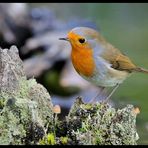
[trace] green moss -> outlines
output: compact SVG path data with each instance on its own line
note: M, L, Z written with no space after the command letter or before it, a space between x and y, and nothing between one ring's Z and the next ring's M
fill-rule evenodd
M68 141L68 137L60 137L61 143L65 145L65 143L66 145Z
M44 138L40 140L39 143L41 145L55 145L56 143L56 142L55 138L54 133L48 133L47 135L43 137Z
M0 98L0 110L2 110L5 104L5 99L4 98Z
M83 104L79 107L83 108L87 110L91 110L92 106L92 104Z

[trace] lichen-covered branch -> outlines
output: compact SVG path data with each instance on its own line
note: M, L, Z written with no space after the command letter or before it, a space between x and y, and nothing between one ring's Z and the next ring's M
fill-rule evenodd
M0 49L0 144L38 144L45 145L43 144L53 145L57 144L58 145L133 145L137 144L139 137L136 130L136 120L137 112L133 105L128 105L124 108L120 109L116 109L112 107L109 104L101 102L97 102L94 104L84 103L81 98L77 98L75 102L72 106L70 110L68 115L62 120L57 119L60 112L59 106L57 106L55 110L50 97L50 96L45 88L41 85L37 83L35 79L27 79L24 73L23 66L22 62L19 57L17 48L13 46L9 49Z

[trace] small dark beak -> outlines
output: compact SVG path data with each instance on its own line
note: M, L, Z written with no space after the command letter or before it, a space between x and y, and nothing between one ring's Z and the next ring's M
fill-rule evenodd
M70 40L67 38L59 38L59 40L63 40L68 41Z

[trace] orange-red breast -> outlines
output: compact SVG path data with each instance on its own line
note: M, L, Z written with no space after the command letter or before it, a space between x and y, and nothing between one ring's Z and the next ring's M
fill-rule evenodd
M61 38L59 39L69 41L72 47L71 55L71 59L74 67L77 72L85 79L89 81L95 85L103 87L111 87L115 86L116 89L119 84L120 84L133 72L143 72L148 74L148 70L138 67L125 55L118 49L113 46L109 43L101 36L99 32L98 32L93 29L86 27L77 27L68 32L67 38ZM112 93L111 94L116 90L114 89ZM108 99L111 95L109 95Z

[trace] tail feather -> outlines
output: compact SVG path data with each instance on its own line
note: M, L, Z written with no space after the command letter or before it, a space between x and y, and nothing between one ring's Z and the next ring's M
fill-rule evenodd
M134 69L134 71L139 72L145 73L148 74L148 70L140 67L138 67Z

